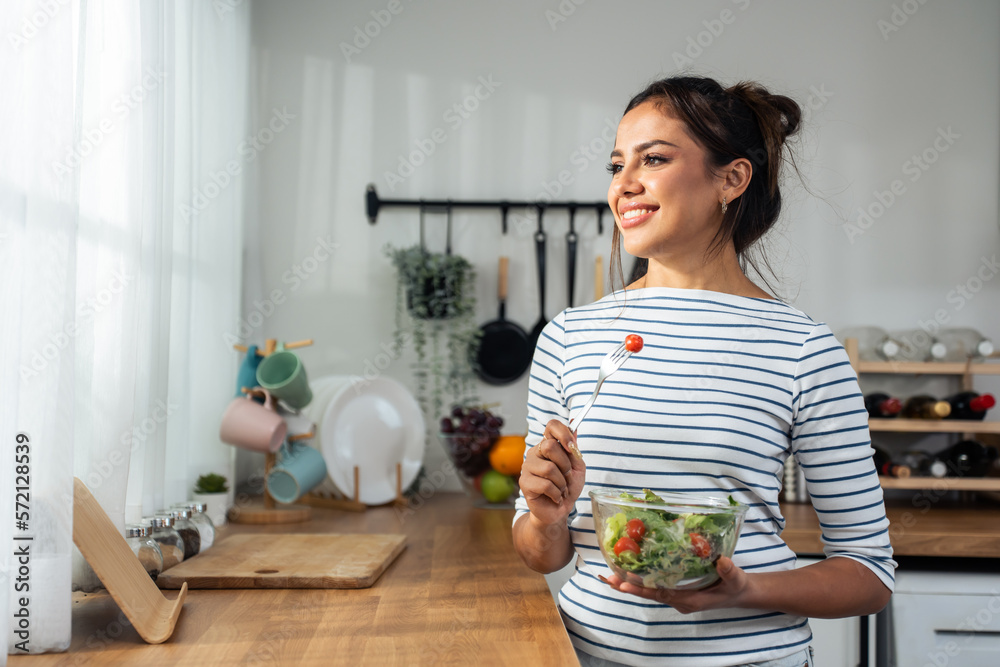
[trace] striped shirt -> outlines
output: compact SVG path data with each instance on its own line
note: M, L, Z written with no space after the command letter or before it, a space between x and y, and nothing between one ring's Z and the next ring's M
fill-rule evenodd
M892 590L894 569L881 488L873 465L866 411L856 377L845 352L828 328L783 302L704 291L656 287L617 292L593 304L564 311L546 326L536 349L528 386L528 446L537 445L550 418L568 424L593 392L601 360L631 333L641 334L645 346L604 383L598 399L578 430L578 444L587 466L585 487L569 518L570 536L577 555L575 573L559 593L560 608L574 645L584 652L625 664L712 666L732 665L778 658L803 649L812 638L806 617L747 609L721 609L683 615L666 605L617 592L596 578L611 573L599 551L588 491L603 488L651 489L656 492L692 492L724 497L729 494L750 507L732 560L749 573L793 569L796 557L780 536L785 524L778 504L784 461L793 454L805 473L808 492L819 518L826 555L853 558L868 567ZM515 521L528 512L523 495L517 501Z

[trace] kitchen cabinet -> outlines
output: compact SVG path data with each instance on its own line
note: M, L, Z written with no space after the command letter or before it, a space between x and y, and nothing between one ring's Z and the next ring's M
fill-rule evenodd
M888 664L892 667L924 666L949 667L995 667L1000 664L1000 575L995 567L983 572L955 571L953 563L937 563L932 567L901 567L896 576L896 590L890 604L890 635Z

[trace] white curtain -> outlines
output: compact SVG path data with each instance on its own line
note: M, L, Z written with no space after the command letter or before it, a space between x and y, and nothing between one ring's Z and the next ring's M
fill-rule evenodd
M72 477L81 477L119 527L189 495L197 475L216 471L232 479L233 449L218 441L218 418L232 394L238 357L229 344L239 320L244 188L248 162L249 3L241 2L102 0L55 1L7 0L4 8L0 68L4 99L0 109L0 262L3 271L0 417L5 475L15 454L9 451L18 432L30 436L31 495L29 532L33 537L30 650L65 650L69 637ZM98 581L77 555L72 568L72 584L90 589ZM6 556L13 547L6 513L0 546ZM8 652L18 653L16 627L7 625ZM12 592L15 582L8 567L2 591ZM16 611L17 595L12 595L0 608ZM14 498L0 500L4 511Z

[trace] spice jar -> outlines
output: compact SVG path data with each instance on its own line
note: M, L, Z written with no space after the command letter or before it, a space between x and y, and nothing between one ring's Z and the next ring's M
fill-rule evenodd
M201 543L200 551L204 552L213 545L216 532L214 525L206 512L207 508L207 504L191 501L177 504L174 507L186 507L192 511L191 521L198 529L200 535Z
M158 543L149 536L149 528L141 524L127 524L125 531L127 542L152 580L156 581L159 574L163 569L163 557Z
M165 510L160 510L159 514L166 514L174 518L174 528L180 535L183 541L184 555L185 560L189 559L196 555L200 552L201 546L200 533L198 528L191 520L192 511L185 507L175 507Z
M179 533L174 528L174 517L159 514L147 520L151 528L150 537L159 544L163 561L163 571L167 570L184 560L184 542Z

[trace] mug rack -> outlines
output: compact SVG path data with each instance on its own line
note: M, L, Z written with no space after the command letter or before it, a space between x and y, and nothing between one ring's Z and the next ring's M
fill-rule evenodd
M312 507L360 512L365 511L368 507L359 499L360 468L354 465L353 473L354 489L353 498L339 498L312 492L304 494L298 499L301 504L286 505L277 503L265 487L262 501L251 501L248 505L230 510L228 518L234 523L257 524L298 523L310 520ZM396 463L396 495L390 504L397 505L406 503L402 487L402 463ZM264 348L256 350L259 356L267 357L277 349L277 339L266 339ZM268 452L265 456L264 478L266 479L277 462L277 454ZM291 442L314 438L316 433L315 428L310 432L288 436L287 440ZM284 344L285 349L301 348L313 344L313 338ZM236 344L233 348L244 353L248 351L248 346ZM254 388L240 387L243 393L250 393Z
M367 216L370 224L375 225L380 209L388 207L398 207L419 208L426 211L439 211L450 212L454 209L496 209L502 212L502 231L504 235L508 232L507 218L508 212L512 209L534 209L538 212L540 223L542 213L547 210L566 209L573 214L579 210L594 210L596 214L598 234L603 234L603 214L610 209L607 201L591 202L569 201L486 200L418 199L384 199L380 198L373 184L369 184L366 189L365 198Z

